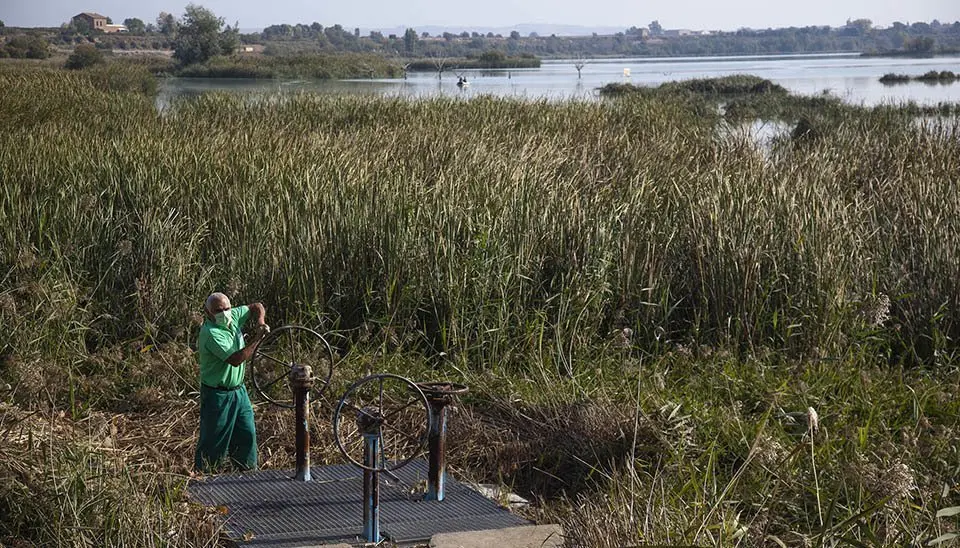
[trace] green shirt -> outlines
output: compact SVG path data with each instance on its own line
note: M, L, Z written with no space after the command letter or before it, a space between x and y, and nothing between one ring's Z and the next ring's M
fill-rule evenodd
M245 347L245 342L241 330L249 315L249 308L245 306L231 308L232 325L229 329L220 327L213 321L206 319L200 329L198 340L198 354L201 383L214 387L223 387L232 388L240 385L244 382L245 363L233 367L225 361L228 357Z

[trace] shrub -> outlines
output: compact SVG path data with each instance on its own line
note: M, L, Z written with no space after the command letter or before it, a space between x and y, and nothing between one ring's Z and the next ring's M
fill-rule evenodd
M92 66L103 63L103 53L91 44L80 44L74 50L66 62L65 67L74 70L83 69Z
M789 94L785 88L768 80L749 75L733 75L717 78L695 79L678 82L674 84L677 88L687 90L704 95L731 95L754 94L765 94L772 93L782 95Z
M497 63L502 62L506 59L506 55L502 52L497 50L491 50L487 51L480 55L480 60L484 62L493 63Z
M891 73L888 73L881 77L879 81L886 84L907 82L911 79L908 75Z
M48 43L42 38L35 36L20 35L12 38L3 48L8 56L12 58L29 59L45 59L51 55Z
M129 92L140 93L151 96L157 94L158 84L156 78L144 67L130 64L113 63L97 67L89 72L92 84L99 89L110 92Z

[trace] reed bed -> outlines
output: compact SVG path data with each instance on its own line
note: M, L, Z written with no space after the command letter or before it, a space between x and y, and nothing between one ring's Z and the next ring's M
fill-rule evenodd
M351 54L289 54L274 56L236 56L215 58L205 63L186 66L176 71L177 75L183 77L283 79L302 78L321 79L374 78L396 78L402 75L403 70L399 63L391 61L379 55Z
M68 425L106 411L126 416L155 399L163 409L188 401L196 382L190 352L205 295L224 289L234 301L263 300L274 324L301 323L334 333L343 361L338 383L372 370L459 380L474 386L453 429L463 433L450 458L464 475L499 480L541 500L533 516L562 521L576 546L617 546L640 542L761 545L910 543L930 540L957 528L936 510L957 506L958 280L960 273L960 128L952 117L916 124L907 109L833 108L768 149L718 131L718 118L692 108L688 97L644 94L601 103L351 97L205 95L159 111L139 86L105 88L87 73L0 71L0 259L1 376L10 386L4 397L19 410L63 411ZM260 444L274 451L289 430L289 419L263 411ZM35 543L94 518L80 516L28 535ZM156 538L98 537L102 544L155 545ZM163 519L198 520L154 498ZM189 536L190 524L172 544L201 545L217 535ZM820 411L822 430L802 421L808 406ZM70 469L53 455L35 466ZM190 446L173 450L188 464ZM157 472L176 466L155 458Z
M669 101L627 101L610 104L526 103L486 98L474 102L302 96L265 101L227 95L208 95L158 114L147 96L94 89L83 76L5 76L0 110L4 127L2 154L4 266L68 285L83 303L84 338L112 342L144 334L175 340L204 294L214 287L229 287L237 298L262 298L288 320L327 321L341 329L390 331L427 356L459 354L478 367L505 366L534 354L570 372L577 351L609 340L611 331L628 328L641 346L672 343L838 355L870 327L900 360L923 364L934 358L937 336L955 340L958 260L956 174L960 159L956 126L931 132L892 112L840 115L767 155L749 142L719 140L712 122L697 119ZM888 319L876 326L861 312L877 300L889 300Z

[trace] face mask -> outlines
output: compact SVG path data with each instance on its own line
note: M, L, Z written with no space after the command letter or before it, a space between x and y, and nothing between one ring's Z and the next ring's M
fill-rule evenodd
M217 325L222 328L226 329L230 329L232 325L232 317L229 312L223 311L225 312L220 312L215 315L215 320Z

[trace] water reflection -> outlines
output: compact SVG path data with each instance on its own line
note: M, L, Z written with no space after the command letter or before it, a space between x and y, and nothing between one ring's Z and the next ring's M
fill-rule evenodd
M780 121L762 120L754 120L741 123L721 123L717 129L718 138L750 143L768 158L776 143L790 136L797 124Z
M734 74L751 74L771 80L798 94L813 95L828 92L852 104L872 105L910 101L931 105L943 102L960 102L960 83L940 85L936 83L915 81L892 87L879 82L880 77L888 73L918 76L932 70L954 70L960 63L960 57L939 57L920 59L890 58L863 58L858 56L832 54L811 56L769 56L743 57L608 59L590 61L581 69L579 79L574 60L546 60L540 68L514 69L452 69L444 72L441 80L434 71L409 73L406 78L332 81L300 80L283 82L266 80L192 79L173 78L162 81L157 102L161 108L180 96L192 96L212 90L270 94L297 91L307 91L325 94L368 94L414 98L437 96L469 98L483 95L552 100L597 100L599 87L612 82L627 82L639 85L655 86L667 81L724 76ZM458 75L466 77L471 86L461 88L456 85Z
M747 143L758 150L765 158L770 159L775 148L791 139L797 124L776 120L753 120L737 123L721 122L716 129L716 138L736 142ZM943 139L960 141L960 119L936 117L919 117L913 120L917 128L932 136Z

